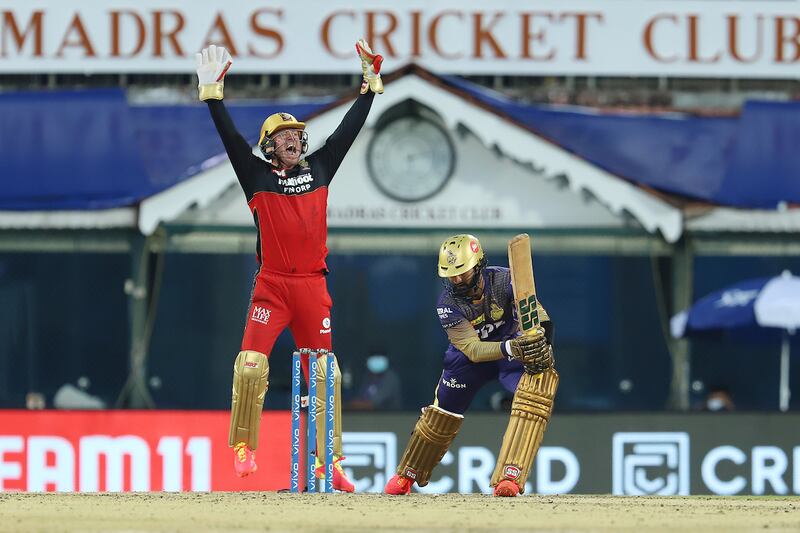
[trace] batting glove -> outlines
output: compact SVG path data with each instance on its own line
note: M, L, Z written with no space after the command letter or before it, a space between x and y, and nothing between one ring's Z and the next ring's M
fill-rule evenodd
M530 334L517 337L507 341L505 347L507 352L515 359L521 362L527 372L534 374L538 374L552 367L554 363L552 348L547 342L543 328L537 328Z
M364 39L359 39L355 45L362 64L363 80L360 91L361 94L365 94L369 90L377 94L382 94L384 90L383 84L380 75L380 71L383 60L381 55L373 53L369 45Z
M230 55L224 47L219 47L212 45L195 54L198 78L199 98L202 102L210 99L219 100L223 100L224 77L232 64L232 60Z

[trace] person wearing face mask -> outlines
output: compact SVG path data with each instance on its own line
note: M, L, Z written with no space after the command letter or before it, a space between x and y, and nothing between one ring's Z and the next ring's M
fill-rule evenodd
M490 266L478 239L470 234L459 234L446 239L439 250L438 274L443 280L444 288L437 302L437 314L449 342L444 354L443 371L435 390L433 403L423 408L394 476L386 484L383 492L393 495L408 495L414 483L421 487L427 485L433 469L442 459L460 429L464 416L477 392L487 383L497 380L505 389L530 407L522 409L525 420L520 421L513 406L509 426L515 425L514 458L518 465L509 467L499 457L491 482L494 495L502 497L516 496L524 490L525 480L541 440L552 406L558 381L555 373L550 371L554 364L552 345L554 328L549 316L537 301L541 327L531 334L520 337L509 268ZM523 372L539 376L542 393L516 395Z
M356 396L348 403L347 408L355 410L399 410L401 406L402 391L399 376L389 366L389 359L385 354L376 353L369 356L366 361L368 373Z
M731 396L727 389L723 387L713 387L710 388L707 396L699 407L699 410L714 412L729 412L735 410L735 406Z
M257 232L256 256L259 266L255 279L242 342L234 366L229 445L234 448L234 472L242 478L256 471L255 452L257 448L261 413L268 386L269 356L278 335L288 326L298 347L331 350L331 299L326 286L327 224L326 219L328 188L340 165L366 120L375 94L383 92L380 70L383 58L373 52L363 39L355 44L364 75L360 93L338 127L318 150L306 156L308 146L304 123L287 113L276 113L266 118L260 131L259 146L264 160L253 154L250 145L236 129L223 103L224 78L233 62L225 48L212 45L196 55L199 98L206 103L252 213ZM335 372L334 489L352 493L355 488L342 470L341 375L337 362ZM319 365L318 436L317 449L324 449L324 393L325 365ZM324 478L325 466L317 453L317 477ZM308 359L303 359L303 369L308 380Z

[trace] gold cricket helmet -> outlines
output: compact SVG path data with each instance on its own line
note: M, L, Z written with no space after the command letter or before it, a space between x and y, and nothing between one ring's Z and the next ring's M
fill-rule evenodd
M271 137L273 134L285 129L293 128L303 130L305 130L306 124L297 120L292 114L280 112L271 115L263 122L261 129L259 141L260 146L266 137Z
M460 234L447 238L440 248L438 266L438 273L439 277L446 278L463 274L475 267L484 264L484 253L479 241L475 236L468 234Z

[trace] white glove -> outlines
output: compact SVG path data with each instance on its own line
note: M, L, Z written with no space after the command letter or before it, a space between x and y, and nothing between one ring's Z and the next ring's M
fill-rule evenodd
M361 60L362 66L362 70L364 78L360 90L361 94L365 94L368 89L378 94L382 94L384 91L383 84L380 75L380 71L383 60L383 56L373 53L367 42L363 39L359 39L355 46Z
M227 50L223 47L218 47L213 44L208 47L203 49L201 53L195 53L196 65L198 77L199 97L201 101L212 99L221 100L223 97L224 77L232 64L232 60Z

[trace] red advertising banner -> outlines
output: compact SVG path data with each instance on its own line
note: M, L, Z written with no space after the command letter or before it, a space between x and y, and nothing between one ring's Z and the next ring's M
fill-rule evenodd
M245 478L238 478L233 471L233 453L228 445L229 412L201 411L0 411L0 491L80 491L84 492L123 491L226 491L275 490L289 487L290 465L290 417L288 412L263 412L257 457L258 473Z

